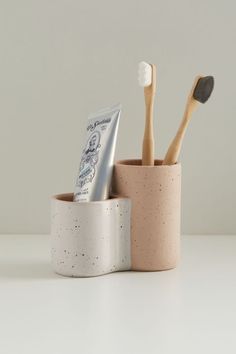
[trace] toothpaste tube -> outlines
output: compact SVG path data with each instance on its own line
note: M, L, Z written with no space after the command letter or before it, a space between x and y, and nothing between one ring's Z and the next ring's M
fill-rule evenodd
M121 110L121 105L117 105L110 108L104 109L94 114L90 115L88 120L86 142L82 154L78 175L76 181L76 185L74 195L74 201L83 202L103 200L108 199L113 168L116 141Z

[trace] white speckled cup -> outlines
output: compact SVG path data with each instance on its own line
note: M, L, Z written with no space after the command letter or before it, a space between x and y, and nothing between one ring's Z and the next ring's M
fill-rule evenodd
M88 202L84 203L73 202L73 193L69 194L63 194L52 197L51 212L51 245L52 265L55 272L65 276L82 277L96 276L117 271L129 270L131 266L130 247L130 200L127 198L116 198L103 201Z
M131 268L134 270L153 271L170 269L176 267L179 259L180 249L180 217L181 195L181 166L179 163L170 166L162 165L160 160L155 160L155 166L141 166L141 160L125 160L116 162L114 169L113 182L113 193L131 198L132 205L131 218Z

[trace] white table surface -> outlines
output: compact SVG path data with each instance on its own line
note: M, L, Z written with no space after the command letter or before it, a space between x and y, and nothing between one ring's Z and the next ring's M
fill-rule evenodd
M236 353L236 236L186 236L182 238L182 262L176 270L149 273L139 272L123 272L92 278L65 278L53 273L50 266L49 236L43 235L1 235L0 240L0 354L65 354L75 353L88 354L129 354L174 353L187 354Z

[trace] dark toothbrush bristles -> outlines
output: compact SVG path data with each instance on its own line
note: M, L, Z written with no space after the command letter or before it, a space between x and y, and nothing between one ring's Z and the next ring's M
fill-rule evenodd
M194 90L193 94L193 98L201 103L205 103L209 98L213 90L214 86L214 77L212 76L207 76L199 79Z

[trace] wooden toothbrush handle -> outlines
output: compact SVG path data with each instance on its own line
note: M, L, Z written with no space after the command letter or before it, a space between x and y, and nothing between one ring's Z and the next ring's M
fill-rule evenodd
M189 122L190 121L191 115L196 106L196 102L197 101L193 100L188 103L182 120L178 130L172 142L169 147L162 164L165 165L170 165L175 164L178 160L182 144L183 139Z
M145 129L144 133L142 151L142 165L154 166L154 143L153 120L154 98L156 90L156 66L152 64L152 84L149 86L144 88L144 93L146 109Z
M142 153L142 165L146 165L153 166L154 164L154 143L153 122L153 100L151 103L146 106L146 113L145 128L143 140Z
M175 164L178 160L182 143L187 126L191 118L191 116L193 112L196 108L198 104L198 101L194 99L193 95L195 89L198 82L202 77L200 75L196 77L188 98L185 110L184 115L179 128L175 137L170 145L162 164L165 165L170 165Z
M178 160L183 139L186 128L182 130L178 130L178 131L172 142L169 147L162 164L165 165L171 165L175 164Z

